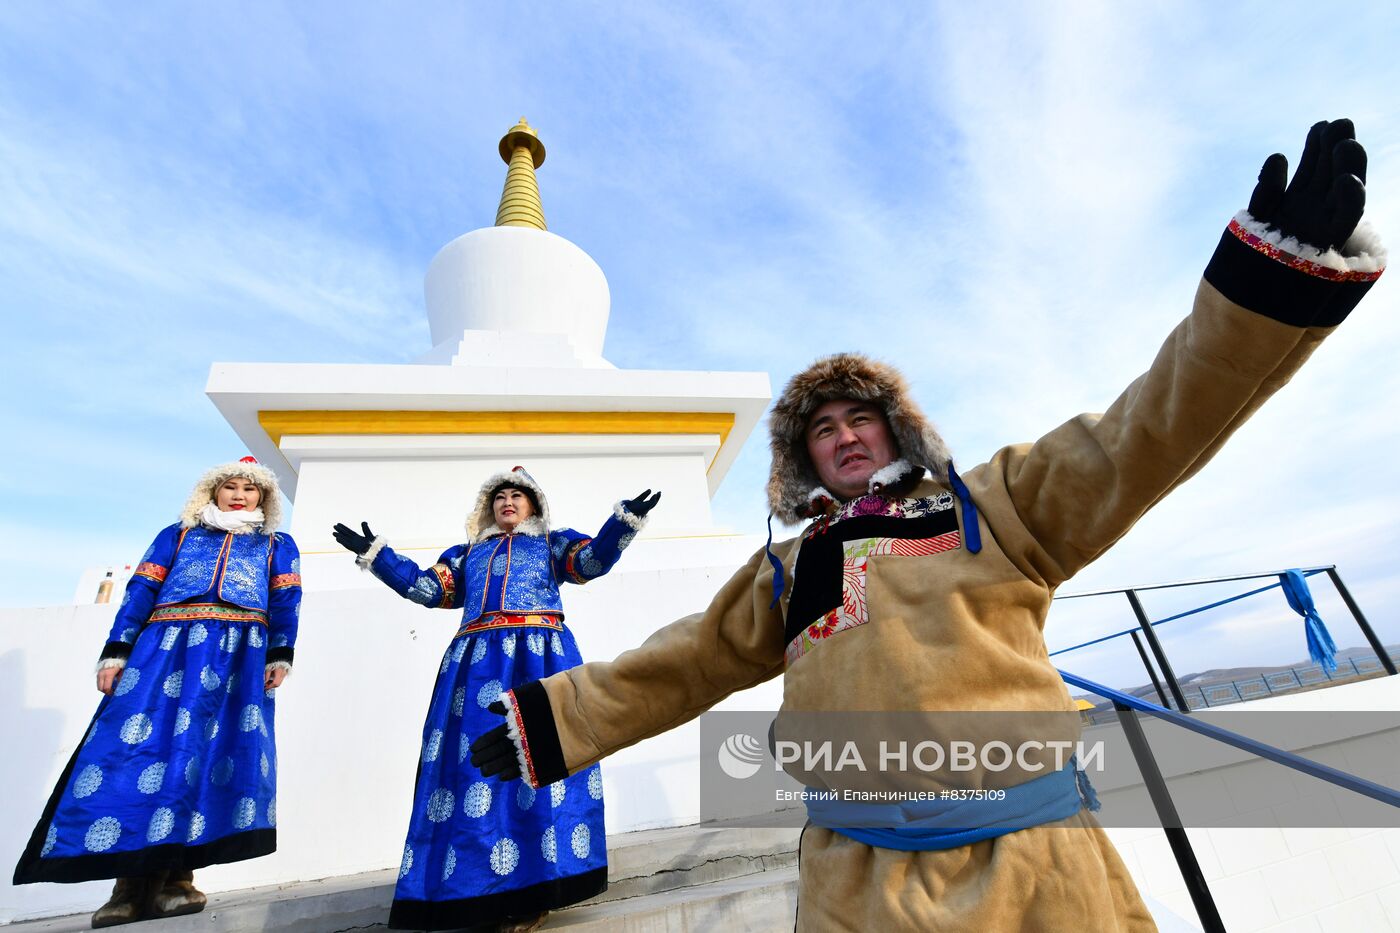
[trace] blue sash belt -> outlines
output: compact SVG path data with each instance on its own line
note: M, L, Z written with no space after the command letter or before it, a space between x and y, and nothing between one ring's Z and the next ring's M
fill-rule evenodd
M1072 760L1065 768L1006 789L1003 799L948 800L944 799L913 800L888 803L840 799L840 792L807 794L806 802L809 821L870 846L906 851L950 849L1072 816L1083 807L1098 810L1098 802L1085 776Z

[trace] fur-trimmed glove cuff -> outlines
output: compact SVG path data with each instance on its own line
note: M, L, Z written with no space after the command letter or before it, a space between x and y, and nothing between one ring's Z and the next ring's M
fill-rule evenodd
M379 554L388 544L387 538L381 535L374 538L368 550L364 553L356 556L356 562L362 570L369 571L375 559Z
M1205 279L1232 302L1285 324L1302 327L1332 327L1344 320L1383 271L1386 257L1378 236L1361 220L1365 204L1366 151L1356 139L1352 120L1319 121L1310 128L1295 175L1289 183L1287 158L1278 152L1265 159L1247 209L1233 218L1205 272Z
M113 641L105 644L99 658L96 670L100 671L109 668L124 668L133 649L133 645L125 642Z
M100 672L106 669L124 669L127 664L127 658L123 657L108 657L100 659L95 668L95 672Z
M645 527L647 520L645 513L639 515L630 511L628 507L628 500L623 500L616 503L613 508L613 513L616 518L628 526L632 532L639 532Z
M1300 327L1332 327L1341 323L1385 270L1386 251L1375 231L1363 221L1342 249L1322 252L1256 220L1248 211L1242 211L1229 223L1204 273L1204 278L1230 301L1282 323Z
M486 776L496 776L501 780L508 780L518 776L536 789L563 779L568 774L547 693L540 681L533 681L511 691L505 692L487 708L505 717L505 723L477 738L471 745L471 762Z
M639 531L644 527L647 515L657 504L662 496L660 491L654 492L649 488L630 499L622 500L614 506L614 514L632 528L634 532Z

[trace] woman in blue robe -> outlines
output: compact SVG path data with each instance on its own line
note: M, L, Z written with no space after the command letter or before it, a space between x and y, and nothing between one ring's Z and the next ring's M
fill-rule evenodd
M572 634L565 625L558 583L583 584L608 572L642 526L661 493L620 502L597 535L591 538L571 529L550 530L548 502L541 488L522 467L491 476L482 486L467 525L468 543L448 548L428 571L397 554L362 522L363 535L337 524L335 538L358 555L357 561L398 594L426 607L463 610L458 632L445 651L425 721L412 812L389 924L394 929L444 930L465 927L517 931L534 929L547 911L593 897L608 886L601 775L598 766L537 792L523 781L506 788L487 781L468 759L471 740L500 722L487 708L506 690L582 663Z
M97 687L104 694L85 737L61 776L14 873L14 884L117 878L112 898L92 916L94 928L198 911L206 898L193 884L193 869L265 855L275 851L276 800L274 692L291 669L301 595L298 549L290 536L276 532L281 512L276 475L250 457L208 470L197 483L178 522L160 531L129 581L98 664Z

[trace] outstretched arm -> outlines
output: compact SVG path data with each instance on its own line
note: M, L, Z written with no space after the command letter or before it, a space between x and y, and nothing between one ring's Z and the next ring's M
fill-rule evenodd
M504 780L519 775L537 787L552 783L620 749L689 721L732 693L779 675L783 665L783 624L780 610L772 603L772 575L762 549L726 583L706 610L658 630L640 646L610 662L587 663L502 694L507 724L477 739L472 746L472 764Z
M632 499L621 501L615 505L613 513L594 537L590 538L570 529L562 529L549 533L550 551L556 579L577 584L584 584L607 573L645 525L648 513L659 501L661 494L647 489Z
M341 524L334 525L333 534L338 543L355 553L357 565L371 573L401 596L429 608L459 608L463 605L462 568L467 546L457 545L443 552L436 563L425 571L413 561L394 552L383 536L376 536L366 522L362 522L362 535Z
M969 489L1001 546L1024 572L1053 586L1063 582L1118 540L1155 503L1202 468L1235 430L1287 381L1338 323L1353 309L1384 269L1385 253L1376 236L1359 221L1364 203L1365 152L1353 137L1350 120L1314 125L1293 182L1283 188L1287 162L1278 154L1266 161L1248 211L1237 215L1223 235L1199 286L1191 314L1171 333L1152 364L1102 415L1080 415L1030 445L1007 447L966 477Z

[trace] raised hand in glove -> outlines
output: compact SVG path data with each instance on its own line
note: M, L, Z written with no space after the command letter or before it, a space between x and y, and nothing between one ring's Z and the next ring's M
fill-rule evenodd
M1254 218L1279 230L1282 234L1323 251L1343 246L1356 227L1364 210L1367 157L1364 149L1356 139L1353 123L1349 118L1315 123L1309 131L1300 162L1291 182L1287 182L1288 161L1284 155L1275 153L1265 161L1249 204L1249 212Z
M362 556L369 551L375 538L375 534L371 530L367 522L362 522L363 535L358 534L343 524L337 523L333 529L333 537L341 545L357 555Z
M484 777L494 777L503 782L520 777L521 773L515 744L509 736L507 725L503 724L476 738L470 745L471 764L480 770ZM498 715L506 716L506 707L498 700L488 705L487 710Z
M645 517L658 503L662 493L658 491L653 494L651 489L646 489L634 498L622 501L623 507L631 514L639 518Z

